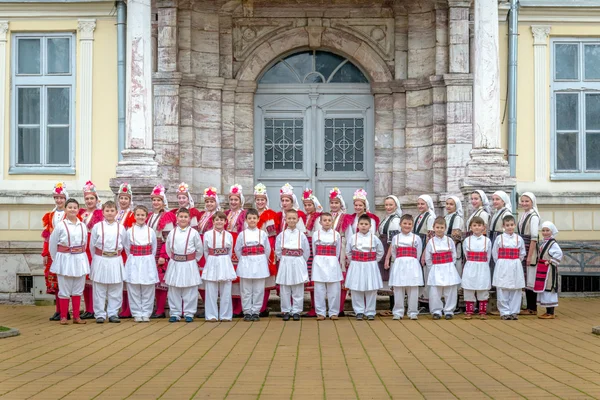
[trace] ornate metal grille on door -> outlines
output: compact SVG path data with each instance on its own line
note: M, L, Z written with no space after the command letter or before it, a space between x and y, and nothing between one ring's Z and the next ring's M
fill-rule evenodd
M264 118L265 142L264 146L265 152L265 170L279 170L283 169L292 170L303 170L303 150L304 145L303 130L303 118Z
M325 171L364 171L364 118L325 118L325 129L324 142L325 152L324 167Z

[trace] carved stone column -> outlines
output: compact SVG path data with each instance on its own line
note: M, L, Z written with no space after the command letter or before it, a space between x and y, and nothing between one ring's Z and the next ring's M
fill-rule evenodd
M449 0L449 8L448 12L449 16L449 73L469 73L470 54L469 43L469 11L471 1L457 0Z

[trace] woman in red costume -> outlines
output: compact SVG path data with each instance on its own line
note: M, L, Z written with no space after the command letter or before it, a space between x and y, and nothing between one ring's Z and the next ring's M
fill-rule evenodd
M202 240L204 241L203 234L213 228L213 220L212 218L216 211L220 211L220 204L216 187L209 187L204 190L203 201L204 199L204 210L200 212L200 215L198 221L198 231ZM200 298L202 298L203 304L205 304L205 296L204 281L199 287ZM202 257L198 263L201 275L202 275L206 261L205 257ZM204 312L200 312L195 315L196 318L205 318Z
M230 189L228 196L230 209L226 211L227 221L226 230L232 234L234 241L234 248L238 235L244 230L245 214L246 214L243 208L245 200L242 190L242 186L238 184L234 184ZM239 278L232 282L232 299L233 317L238 318L243 317L243 312L242 308ZM235 268L237 269L238 260L235 251L232 255L232 262Z
M119 209L117 213L116 220L126 230L132 227L135 223L135 217L133 211L132 197L133 193L131 187L127 182L120 185L117 196ZM121 312L118 318L131 318L132 316L129 305L127 290L125 284L123 287L123 298ZM121 253L123 260L124 265L127 259L126 251Z
M168 288L164 281L164 276L166 272L166 264L160 265L159 266L160 250L164 244L165 237L159 228L159 222L168 209L169 208L164 186L160 184L154 187L150 195L152 203L152 212L149 213L148 218L146 222L150 228L154 230L156 236L157 244L155 256L159 279L159 283L156 284L155 293L156 305L159 313L154 313L150 318L165 318L164 309L167 299L167 292Z

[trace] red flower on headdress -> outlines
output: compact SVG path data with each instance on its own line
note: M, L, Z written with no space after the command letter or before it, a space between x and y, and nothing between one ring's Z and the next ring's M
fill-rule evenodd
M57 187L55 190L56 193L61 194L62 194L63 190L63 188L61 187Z
M122 190L123 193L127 193L127 189L125 186Z
M208 189L206 193L206 196L210 197L214 197L216 196L216 192L212 191L214 190ZM235 192L232 193L236 193L237 192L237 188Z
M330 193L330 199L334 199L337 198L337 192L333 191L331 192Z
M233 194L237 194L239 191L240 190L236 187L234 187L231 189L231 193Z

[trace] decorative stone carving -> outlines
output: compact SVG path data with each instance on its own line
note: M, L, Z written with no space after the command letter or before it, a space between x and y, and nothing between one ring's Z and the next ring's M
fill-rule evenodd
M544 25L533 25L535 26L531 26L531 28L534 40L534 45L546 45L547 39L549 35L551 28L550 26Z
M234 57L238 60L245 60L250 53L265 40L291 27L295 26L295 19L269 18L239 18L233 20L233 35Z
M394 44L395 40L394 23L394 18L353 18L351 19L331 19L330 26L350 33L357 36L368 43L371 47L377 51L384 60L394 60Z
M81 19L82 20L78 20L78 32L80 36L80 40L91 40L93 39L93 35L96 27L96 20L94 19L85 20Z

